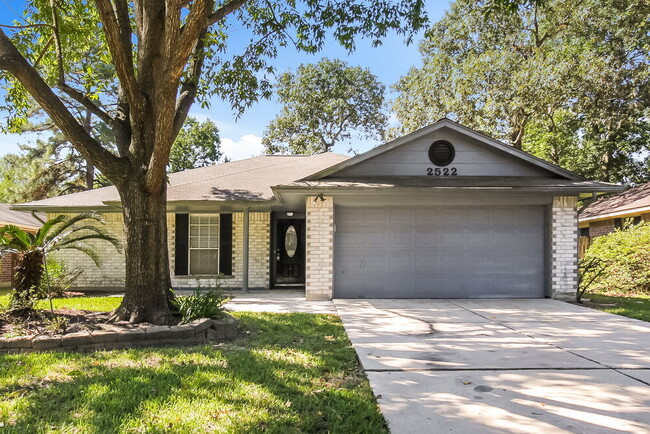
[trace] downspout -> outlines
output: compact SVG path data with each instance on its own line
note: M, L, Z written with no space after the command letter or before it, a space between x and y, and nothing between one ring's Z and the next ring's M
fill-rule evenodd
M245 208L243 212L243 234L242 265L243 269L242 276L242 292L247 294L249 287L249 221L249 208Z

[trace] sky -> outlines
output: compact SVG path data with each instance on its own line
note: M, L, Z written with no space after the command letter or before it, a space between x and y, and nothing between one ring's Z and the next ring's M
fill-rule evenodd
M352 66L359 66L370 69L387 88L387 100L397 96L389 88L412 67L421 65L421 58L417 46L423 32L421 32L410 46L405 45L403 37L392 33L380 47L372 47L369 41L358 39L356 51L350 53L333 42L327 42L322 51L314 55L296 52L292 47L284 47L273 62L279 74L288 69L295 70L301 64L314 63L323 58L342 59ZM189 114L201 121L211 119L219 127L222 153L233 161L262 154L261 138L267 125L280 110L280 106L274 100L262 100L250 108L240 117L236 118L228 103L216 98L212 98L210 109L202 109L196 104ZM37 138L37 134L5 135L0 133L0 156L18 151L18 144L28 144ZM24 2L20 0L0 0L0 24L10 24L17 18L14 12L22 12ZM427 0L427 10L432 24L443 16L451 0ZM363 152L380 143L367 141L356 141L352 144L346 143L335 146L332 151L345 154L351 147L357 152Z

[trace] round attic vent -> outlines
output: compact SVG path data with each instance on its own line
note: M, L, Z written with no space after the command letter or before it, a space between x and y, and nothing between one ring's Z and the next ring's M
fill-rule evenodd
M446 166L450 164L454 160L455 156L455 150L452 144L445 140L438 140L433 143L430 147L428 153L429 158L432 163L437 166Z

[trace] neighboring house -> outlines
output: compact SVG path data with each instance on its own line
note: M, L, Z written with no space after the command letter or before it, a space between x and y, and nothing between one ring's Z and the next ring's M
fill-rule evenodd
M650 221L650 183L646 183L612 196L601 198L580 210L579 215L579 221L580 235L587 237L595 237L608 234L618 228L622 227L625 220L628 219L635 223L642 221Z
M23 230L34 233L39 229L42 224L29 213L20 211L11 210L9 204L4 204L0 203L0 226L13 225L18 227ZM6 287L11 285L14 264L13 255L6 254L0 256L0 287ZM46 215L38 213L38 217L42 219L46 219Z
M180 287L206 286L217 273L223 274L223 286L237 288L272 288L305 287L306 299L353 298L423 298L574 297L577 278L577 198L622 190L613 184L590 181L444 118L432 125L351 158L329 153L311 156L263 156L169 175L168 198L168 238L173 286ZM122 218L117 190L108 187L15 206L23 210L36 209L47 213L97 211L104 215L110 231L121 234ZM66 252L64 259L86 270L80 281L85 288L123 288L124 258L107 248L102 268L95 268L86 257Z

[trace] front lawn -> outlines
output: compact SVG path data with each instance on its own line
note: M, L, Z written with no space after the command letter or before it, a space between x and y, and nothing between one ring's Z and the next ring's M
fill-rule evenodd
M122 297L112 297L99 296L95 297L83 297L57 298L53 299L52 302L54 309L72 309L87 310L107 312L111 311L117 308L121 302ZM0 308L9 306L10 296L8 291L5 295L0 295ZM49 309L50 305L48 300L40 300L36 306L40 309Z
M633 296L592 294L585 294L585 300L583 305L589 307L615 314L650 322L650 295L637 295Z
M331 315L242 313L234 313L241 321L242 337L233 343L183 348L166 348L107 351L90 354L62 353L0 355L0 432L176 432L180 433L229 432L272 432L281 433L304 432L374 433L385 431L385 425L369 385L362 372L339 319Z

